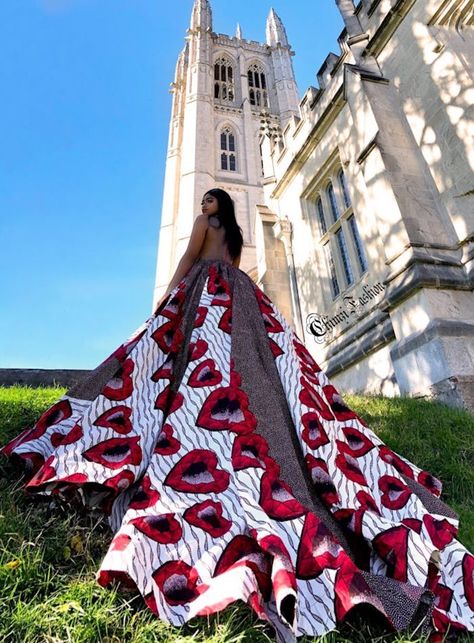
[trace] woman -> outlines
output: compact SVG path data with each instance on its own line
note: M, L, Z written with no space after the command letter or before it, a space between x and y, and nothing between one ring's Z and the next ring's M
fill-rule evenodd
M304 634L322 636L359 610L395 631L418 627L418 635L432 631L433 641L448 629L457 632L473 629L474 589L474 558L454 537L457 531L457 515L439 499L441 485L435 478L390 450L346 404L269 298L238 268L243 241L229 194L218 188L204 194L201 215L196 218L186 252L154 314L94 372L72 388L31 427L2 449L8 456L21 459L34 473L26 490L106 511L115 534L98 573L98 582L105 587L115 582L140 591L150 609L167 622L178 626L195 616L216 612L239 598L275 627L277 641L292 641Z

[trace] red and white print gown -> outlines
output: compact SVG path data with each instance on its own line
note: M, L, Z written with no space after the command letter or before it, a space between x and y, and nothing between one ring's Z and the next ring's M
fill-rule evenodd
M222 260L199 259L152 316L122 345L78 385L73 386L29 428L2 449L7 456L20 458L34 474L25 489L106 511L114 534L96 577L104 588L115 581L138 590L151 610L164 621L179 626L195 616L211 614L239 598L274 627L277 641L293 641L301 635L321 635L337 627L355 606L371 606L394 631L418 626L435 641L441 641L444 633L474 630L474 557L455 539L458 525L456 514L440 500L441 482L388 448L346 404L272 302L243 271Z

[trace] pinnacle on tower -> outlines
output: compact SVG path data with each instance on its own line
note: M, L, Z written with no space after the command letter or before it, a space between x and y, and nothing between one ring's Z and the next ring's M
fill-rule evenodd
M282 21L273 8L271 8L266 25L266 41L269 46L274 46L278 44L285 47L289 47L286 31Z
M210 4L208 0L195 0L192 11L190 28L192 31L197 30L208 31L206 30L212 31L212 12Z
M242 39L242 32L241 28L240 23L237 23L236 34L236 38L241 39Z

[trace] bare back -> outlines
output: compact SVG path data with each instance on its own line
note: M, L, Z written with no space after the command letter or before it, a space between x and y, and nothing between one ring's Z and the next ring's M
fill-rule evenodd
M225 230L224 226L218 227L218 220L212 214L208 218L208 228L199 254L200 258L209 259L218 259L227 261L232 264L232 260L225 240Z

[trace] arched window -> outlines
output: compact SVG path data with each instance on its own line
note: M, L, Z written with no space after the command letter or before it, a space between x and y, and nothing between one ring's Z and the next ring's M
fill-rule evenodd
M327 232L327 228L325 220L324 211L322 202L321 197L318 197L316 206L317 208L318 218L321 236Z
M340 185L343 197L343 201L346 208L350 207L351 203L350 197L348 189L347 183L343 169L341 168L338 174L339 183Z
M222 131L220 135L221 164L221 170L236 171L236 149L235 136L230 127L225 127Z
M227 58L223 57L214 62L214 98L222 102L234 102L235 93L234 84L234 74L231 62Z
M263 107L261 108L268 107L268 103L266 79L263 68L257 64L253 64L248 70L248 80L250 104L254 106Z
M348 221L356 250L359 265L361 274L365 272L368 268L368 264L363 245L360 236L354 214L352 214L348 219Z
M336 222L340 215L335 195L333 186L331 182L327 186L326 191L330 205L333 217L334 222Z
M347 286L351 285L354 281L354 279L350 259L349 254L346 243L343 228L339 227L335 234L337 242L340 257L342 265Z
M332 298L334 299L338 296L340 292L340 288L337 277L334 260L332 254L330 240L324 246L325 253L329 271Z

